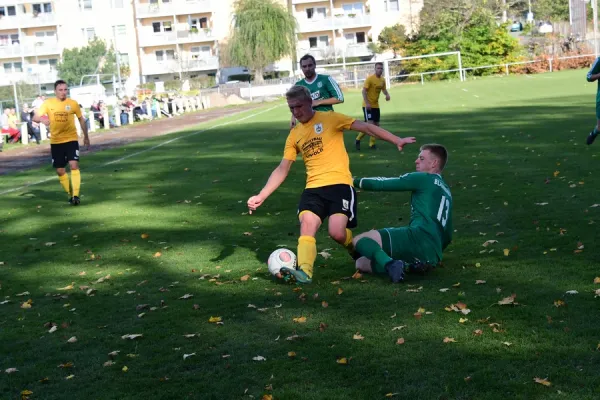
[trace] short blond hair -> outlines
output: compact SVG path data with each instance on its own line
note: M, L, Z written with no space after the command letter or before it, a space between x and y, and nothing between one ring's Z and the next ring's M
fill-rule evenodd
M440 172L443 171L447 163L448 157L448 153L446 148L442 145L434 143L429 144L421 145L420 151L427 150L436 157L439 161L439 168Z
M312 98L310 92L306 87L298 85L295 85L286 92L286 99L301 100L308 101L312 102Z

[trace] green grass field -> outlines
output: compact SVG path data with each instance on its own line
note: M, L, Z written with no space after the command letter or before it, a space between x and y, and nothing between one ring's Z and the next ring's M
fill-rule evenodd
M600 298L595 298L594 278L600 276L597 226L600 222L598 159L600 143L587 147L584 140L594 123L595 85L586 83L582 70L549 74L408 86L392 89L392 101L382 105L382 127L403 136L416 136L419 144L438 142L448 146L451 155L444 177L453 190L455 239L445 253L444 265L425 277L410 276L405 284L393 285L384 277L369 276L353 280L354 264L342 249L322 232L317 237L318 251L326 250L332 257L317 256L314 284L300 288L272 281L265 266L267 255L281 244L296 251L298 228L296 205L304 183L304 168L300 160L282 187L254 215L247 215L246 199L258 191L281 158L290 115L283 103L245 112L191 130L85 156L82 161L82 206L70 207L50 166L0 178L0 193L48 178L45 182L0 195L0 399L19 399L23 390L31 391L30 399L263 399L382 399L600 399ZM407 146L402 154L383 142L377 151L353 151L354 133L346 136L354 176L393 176L412 171L419 146ZM409 193L359 193L359 231L409 223ZM360 118L360 96L354 91L337 110ZM467 315L444 309L461 301L472 311ZM514 294L517 305L498 305L499 301ZM135 340L121 339L126 334L143 334ZM210 317L222 317L222 325L209 322ZM534 382L534 378L548 379L550 386ZM31 308L21 308L31 298Z

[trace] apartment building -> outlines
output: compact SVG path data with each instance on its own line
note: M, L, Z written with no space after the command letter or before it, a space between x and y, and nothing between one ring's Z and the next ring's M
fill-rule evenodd
M219 42L227 39L233 19L233 0L0 0L0 86L22 81L39 85L41 90L52 90L51 83L57 79L56 66L64 49L83 46L95 37L101 38L116 49L121 63L129 66L130 72L127 82L127 92L141 83L191 78L216 74L219 68ZM297 57L310 52L318 60L353 58L370 59L372 55L367 48L369 42L375 40L385 26L401 23L408 27L415 27L423 0L289 0L280 0L283 5L289 8L298 21ZM292 70L292 62L289 57L270 66L267 70Z
M423 0L292 0L293 14L298 22L298 58L307 53L312 54L318 61L349 58L372 59L372 54L368 49L368 43L376 40L383 28L399 23L411 30L415 28L418 22L418 16L423 4Z

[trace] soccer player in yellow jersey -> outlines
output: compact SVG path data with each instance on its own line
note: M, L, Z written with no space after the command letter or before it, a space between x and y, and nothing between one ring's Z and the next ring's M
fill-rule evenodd
M368 77L365 81L362 92L363 100L363 112L365 122L379 126L380 118L379 98L382 91L385 95L386 101L390 101L390 96L387 90L386 85L385 78L382 77L383 71L383 63L379 62L375 64L375 74ZM360 145L362 138L366 135L363 133L359 133L355 141L356 149L360 151ZM371 136L369 142L369 147L376 150L375 137Z
M56 97L45 101L34 114L33 121L45 124L51 131L51 151L53 166L56 170L61 185L69 195L69 204L77 205L81 202L79 197L81 180L79 168L79 147L78 136L73 115L77 117L83 133L85 146L89 148L90 142L85 119L77 102L67 98L68 87L66 82L62 80L57 80L54 85ZM65 168L68 162L71 172L71 181Z
M256 210L285 180L299 152L305 164L307 177L306 187L300 199L298 210L298 217L300 221L300 234L297 251L298 269L282 268L282 274L292 275L298 283L311 283L313 274L313 267L317 254L315 236L323 221L328 218L328 232L333 239L352 252L352 233L349 228L357 227L357 201L349 165L349 157L344 144L343 131L354 130L375 136L393 144L400 150L407 144L416 142L414 137L400 138L377 126L358 121L345 115L331 111L325 112L313 110L310 91L304 86L294 86L286 93L287 103L293 115L299 122L290 132L285 145L283 159L274 170L260 193L249 198L247 203L250 213Z

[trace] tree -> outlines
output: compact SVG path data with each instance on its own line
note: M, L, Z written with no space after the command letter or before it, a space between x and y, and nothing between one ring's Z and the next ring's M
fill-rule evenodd
M403 25L397 24L390 27L385 27L381 32L378 37L379 45L379 49L374 47L372 50L392 50L395 57L405 46L408 39L406 32L406 29Z
M234 21L232 34L228 46L230 58L233 63L250 68L254 73L256 82L263 82L263 72L267 66L293 53L295 40L296 20L282 5L272 0L239 0L235 3L234 12Z
M70 86L79 85L82 75L101 74L116 74L116 60L113 48L108 48L105 42L100 39L94 39L88 43L85 47L69 49L64 50L62 56L62 60L57 66L57 70L61 79L65 80Z

